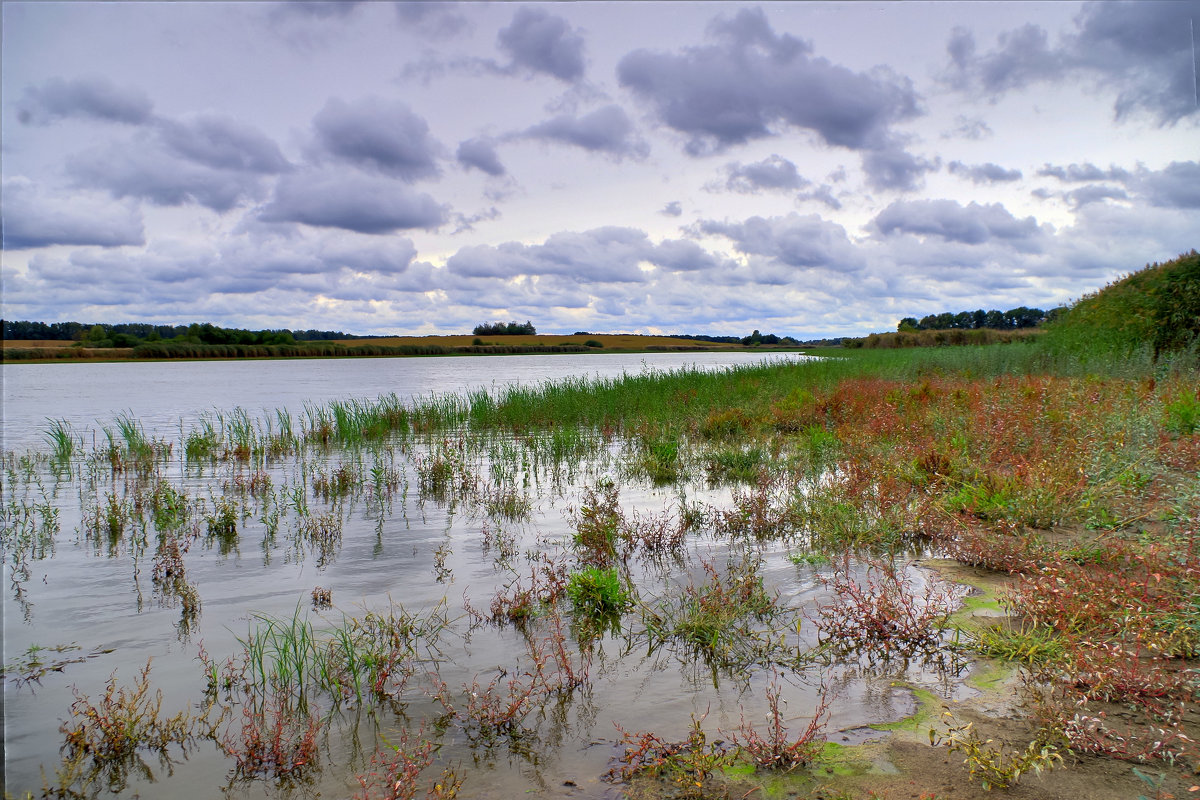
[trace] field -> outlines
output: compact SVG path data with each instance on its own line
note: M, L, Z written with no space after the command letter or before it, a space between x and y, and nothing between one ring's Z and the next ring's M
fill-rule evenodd
M518 345L523 346L553 346L570 345L585 346L588 341L600 342L607 351L641 351L662 348L683 348L701 350L740 349L741 344L718 343L676 338L627 334L551 335L538 334L534 335L508 335L476 337L467 335L451 336L403 336L372 339L372 343L387 346L408 346L431 345L447 347L470 347L478 338L486 346ZM361 340L341 340L342 344L350 345Z
M75 347L75 342L52 340L5 340L0 354L5 362L32 362L194 359L380 357L467 355L538 354L676 351L712 351L744 349L740 344L707 342L677 338L626 334L590 334L586 336L531 335L463 336L415 336L314 341L275 345L212 344L167 340L123 348L101 347ZM788 349L769 346L764 349Z
M5 339L0 344L5 349L24 349L47 348L62 348L69 347L75 344L73 341L61 340L9 340Z

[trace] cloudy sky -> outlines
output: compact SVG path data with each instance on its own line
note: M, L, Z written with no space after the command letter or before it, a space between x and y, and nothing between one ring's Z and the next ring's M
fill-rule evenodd
M1058 306L1144 264L1200 247L1200 131L1192 25L1200 22L1200 3L574 3L25 3L3 2L3 317L46 321L212 323L234 327L335 329L364 334L464 332L483 320L532 320L541 332L618 331L745 334L754 329L807 338L893 329L899 317L965 309Z

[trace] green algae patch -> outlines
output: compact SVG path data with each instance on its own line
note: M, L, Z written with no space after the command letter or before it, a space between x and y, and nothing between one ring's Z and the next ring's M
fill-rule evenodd
M923 733L940 714L944 701L930 691L910 686L908 687L917 702L917 709L914 714L896 721L885 723L875 723L868 726L872 729L880 731L891 732Z
M866 755L864 751L869 746L855 745L850 746L827 742L822 749L817 761L817 770L823 772L841 777L854 777L863 775L872 771L873 763Z
M728 783L727 788L738 789L731 796L740 796L741 789L750 789L751 796L771 799L776 798L793 798L800 794L805 794L815 786L817 781L809 770L798 770L791 772L777 772L769 770L760 770L751 764L739 764L723 769L723 774ZM810 769L820 769L819 763Z
M981 594L969 594L962 599L962 609L953 616L961 618L966 617L970 618L983 617L1001 617L1009 615L1001 604L999 598L988 590L977 587L972 587L978 590Z

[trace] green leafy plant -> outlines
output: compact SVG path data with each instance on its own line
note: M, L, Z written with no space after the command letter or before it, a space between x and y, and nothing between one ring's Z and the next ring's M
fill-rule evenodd
M1063 764L1063 752L1068 752L1069 743L1062 729L1040 728L1033 740L1022 750L1008 750L1004 744L981 739L971 723L959 723L948 710L942 717L948 731L942 734L930 729L930 743L935 746L946 744L951 752L962 753L972 779L977 779L986 791L994 788L1005 789L1019 782L1022 775L1031 772L1040 774Z

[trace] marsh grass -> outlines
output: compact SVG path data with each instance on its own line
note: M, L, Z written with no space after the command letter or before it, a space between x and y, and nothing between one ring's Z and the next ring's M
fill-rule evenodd
M679 653L686 658L698 658L716 672L743 670L753 665L796 664L801 660L800 651L786 644L784 633L797 630L795 622L789 619L781 625L775 623L788 611L780 605L778 596L768 592L760 572L761 562L751 554L730 563L723 574L712 561L701 559L700 564L705 580L699 584L693 578L678 592L640 602L639 608L650 652L670 643L677 645Z
M65 419L47 420L47 426L42 438L49 444L51 462L61 469L69 470L76 456L81 450L83 445L82 438Z
M210 697L224 693L232 699L274 697L305 714L320 699L337 707L347 703L362 704L370 698L391 698L402 693L411 674L421 665L432 665L440 656L440 639L451 623L444 603L423 614L415 614L394 603L386 612L368 612L361 617L343 618L339 625L318 629L298 604L291 618L252 614L252 626L244 637L237 637L242 652L219 663L202 650L200 658L207 678Z
M238 502L234 499L225 496L213 497L213 510L204 514L205 522L209 539L215 541L221 555L227 555L237 548L239 540L238 526L241 518L241 510Z

